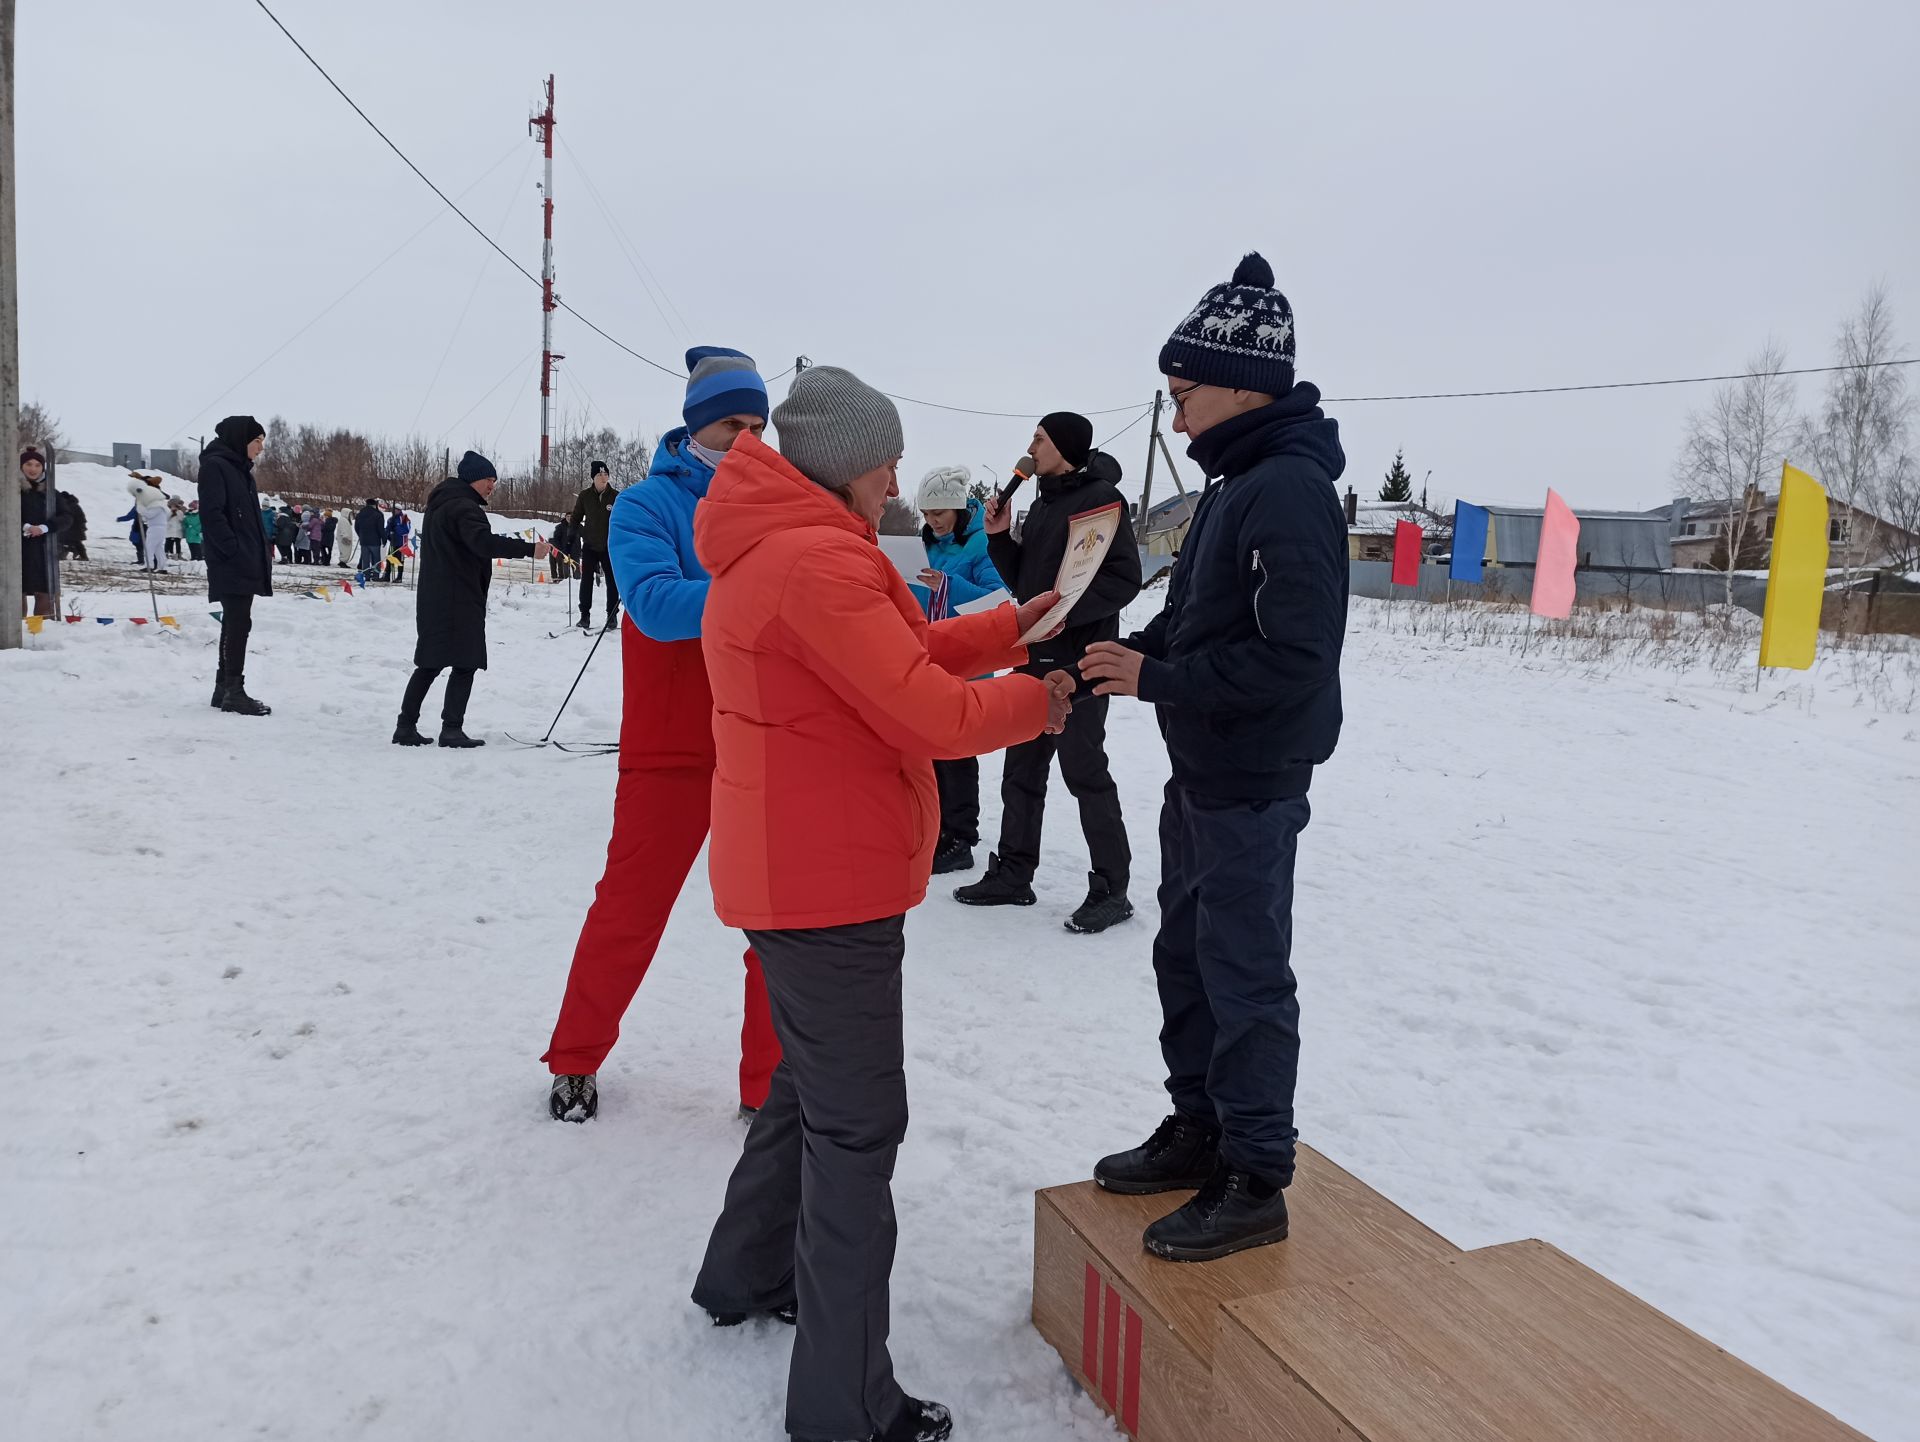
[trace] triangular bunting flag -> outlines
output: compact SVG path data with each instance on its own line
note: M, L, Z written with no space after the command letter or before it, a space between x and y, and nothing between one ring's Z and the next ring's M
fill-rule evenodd
M176 617L169 615L164 615L158 618L160 624L177 629L179 624Z
M109 625L113 624L115 618L107 617L96 618L98 624L105 625Z
M132 624L143 626L147 624L149 619L142 617L129 618Z
M35 615L22 618L26 628L30 635L38 636L43 628L46 618L42 616Z

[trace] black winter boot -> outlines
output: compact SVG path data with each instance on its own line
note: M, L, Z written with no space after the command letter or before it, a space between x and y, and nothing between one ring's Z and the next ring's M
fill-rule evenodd
M597 1087L596 1074L563 1074L554 1076L549 1095L549 1111L553 1119L583 1123L597 1115Z
M1031 906L1036 904L1036 897L1029 883L1018 879L1003 867L998 854L990 853L987 872L980 881L956 889L953 894L956 900L971 906Z
M707 1311L713 1327L729 1328L742 1325L754 1314L768 1317L790 1326L797 1325L797 1307L795 1303L789 1302L760 1313Z
M955 837L942 833L932 864L933 874L947 874L971 869L974 864L974 856L972 848L969 844Z
M1171 1261L1200 1262L1215 1260L1240 1251L1285 1240L1288 1234L1288 1215L1283 1188L1277 1181L1229 1166L1223 1159L1202 1189L1181 1208L1147 1227L1142 1238L1147 1251Z
M1109 881L1099 873L1089 873L1090 888L1087 898L1064 924L1069 931L1081 934L1096 934L1133 917L1134 910L1124 891L1115 894Z
M480 748L486 744L485 739L468 737L460 726L443 726L438 738L438 745L442 747L461 749Z
M244 689L244 676L235 676L230 679L226 692L219 702L219 709L229 713L252 716L265 716L271 714L269 707L247 695Z
M1218 1165L1220 1134L1218 1126L1176 1112L1165 1119L1141 1147L1104 1157L1094 1168L1094 1181L1104 1189L1121 1194L1138 1195L1201 1187L1211 1178Z
M407 746L425 746L431 744L431 740L417 730L417 722L403 717L399 720L392 738L392 744Z
M213 709L221 709L228 688L228 684L225 674L222 672L217 675L210 703Z
M874 1442L946 1442L953 1432L950 1411L941 1404L907 1397L905 1409L892 1425L875 1434Z

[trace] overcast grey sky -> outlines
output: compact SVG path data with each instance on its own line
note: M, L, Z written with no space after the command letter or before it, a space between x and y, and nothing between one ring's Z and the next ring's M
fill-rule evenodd
M1735 370L1771 334L1796 366L1827 363L1835 327L1873 279L1887 281L1905 336L1920 340L1920 5L1874 4L1365 5L1066 3L644 5L473 0L269 0L283 21L410 155L531 271L539 268L538 155L525 123L547 72L558 73L557 257L563 298L634 348L676 367L688 342L739 345L775 374L802 352L902 394L1023 415L994 420L905 405L908 480L937 463L1010 464L1041 412L1146 403L1164 336L1248 248L1266 253L1297 314L1300 374L1333 396L1608 381ZM234 410L476 443L506 465L537 450L538 294L432 198L248 0L22 0L17 49L23 384L84 448L196 436ZM1666 498L1684 413L1705 387L1564 397L1328 405L1341 422L1352 483L1370 495L1398 447L1439 496L1535 502L1551 483L1578 506L1648 506ZM561 405L653 433L678 423L680 388L560 314ZM215 398L428 221L426 232L244 386ZM588 175L672 301L663 320L586 188ZM1145 425L1114 446L1137 486Z

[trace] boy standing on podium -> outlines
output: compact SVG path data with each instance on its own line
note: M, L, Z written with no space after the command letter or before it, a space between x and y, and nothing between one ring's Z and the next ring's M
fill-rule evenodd
M1294 379L1293 313L1261 256L1247 255L1228 283L1211 288L1164 345L1158 361L1191 456L1208 476L1160 612L1141 633L1090 647L1079 669L1097 695L1131 695L1154 704L1173 767L1161 815L1160 927L1152 953L1163 1015L1161 1041L1174 1111L1142 1146L1102 1159L1094 1177L1106 1189L1133 1195L1198 1188L1195 1197L1145 1229L1145 1248L1169 1260L1205 1261L1284 1239L1297 1136L1293 1110L1299 1040L1295 979L1290 963L1294 861L1313 772L1335 749L1342 719L1339 670L1347 601L1347 537L1335 483L1345 467L1336 424L1321 412L1317 387Z

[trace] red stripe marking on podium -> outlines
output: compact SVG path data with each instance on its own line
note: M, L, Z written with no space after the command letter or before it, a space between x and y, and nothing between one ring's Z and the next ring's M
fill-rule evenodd
M1085 1269L1085 1295L1083 1315L1083 1339L1082 1370L1090 1385L1098 1386L1098 1336L1101 1277L1090 1262Z
M1115 1409L1117 1396L1121 1309L1120 1300L1116 1289L1109 1285L1106 1290L1102 1348L1102 1394L1110 1412Z
M1125 1319L1125 1381L1121 1414L1122 1424L1129 1433L1137 1433L1138 1427L1141 1383L1140 1368L1142 1345L1142 1321L1135 1310L1128 1306Z

